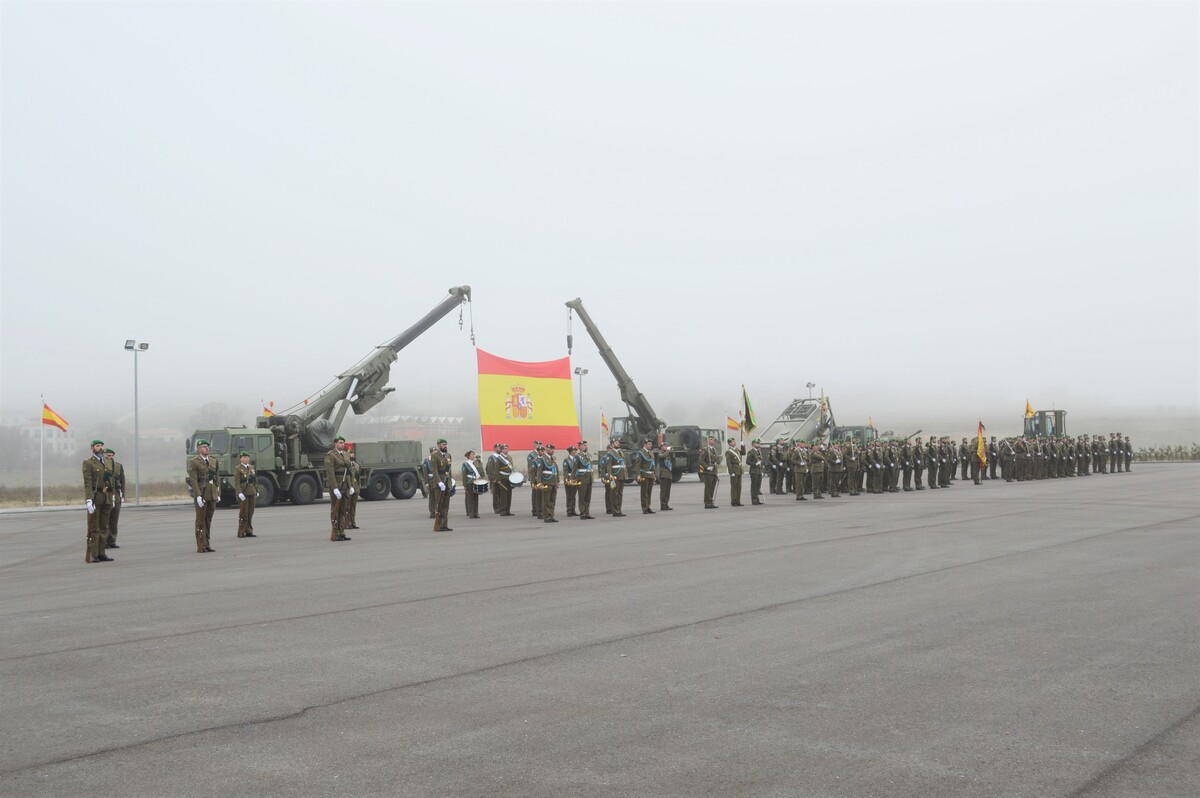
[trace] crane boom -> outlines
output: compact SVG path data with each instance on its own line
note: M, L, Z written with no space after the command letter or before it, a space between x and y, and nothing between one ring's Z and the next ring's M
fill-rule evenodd
M617 382L622 400L634 414L639 434L644 435L655 435L667 425L659 418L645 396L640 392L583 306L580 297L565 303L567 307L576 312L598 349L601 357L610 370Z
M304 438L304 451L313 452L326 451L331 447L348 410L353 408L355 415L361 415L380 403L395 388L387 387L391 366L397 359L397 354L453 309L471 300L471 288L465 285L449 288L449 295L416 323L386 344L378 346L374 351L349 369L336 377L334 383L317 398L304 406L301 415L288 415L281 417L259 417L258 427L272 427L285 424L290 438Z

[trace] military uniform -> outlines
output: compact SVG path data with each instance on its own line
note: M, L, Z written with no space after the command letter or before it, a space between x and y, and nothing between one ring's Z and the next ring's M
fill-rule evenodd
M790 468L790 473L794 474L794 482L793 486L796 501L807 501L804 495L805 489L806 477L808 473L808 454L807 449L801 442L796 442L788 454L787 461Z
M93 453L82 462L82 475L87 513L85 563L112 561L106 554L109 519L113 502L112 472L106 465L103 451L97 451L96 446L103 447L103 443L97 440L93 442Z
M612 446L606 451L607 457L602 459L601 475L608 492L608 500L611 505L610 514L615 517L624 517L622 510L624 482L627 471L626 458L615 440Z
M777 441L768 450L766 457L766 461L769 468L769 492L773 495L783 494L782 484L783 478L783 455L782 448Z
M257 480L255 466L249 462L249 455L243 452L239 457L239 462L234 469L234 486L238 494L239 506L239 516L237 532L237 538L255 537L252 521L256 505L257 493ZM247 462L240 462L244 455Z
M188 467L189 481L196 504L195 533L198 553L212 552L211 541L211 523L220 495L220 484L217 462L215 456L199 454L189 460ZM203 445L198 442L197 447Z
M435 496L434 507L435 505L434 531L453 531L448 525L448 516L452 484L452 460L448 452L441 447L446 444L445 439L439 439L437 449L430 458L432 471L431 484L431 490Z
M507 445L502 444L497 454L496 469L496 485L499 489L500 500L499 508L501 516L512 516L511 508L513 487L509 479L513 472L513 465Z
M493 451L489 456L485 466L486 477L489 482L489 490L494 514L499 514L502 512L500 491L501 489L497 475L499 464L499 456L500 444L496 443L493 447Z
M330 498L331 541L342 541L349 540L345 533L350 485L350 462L347 452L336 448L336 443L345 441L339 437L335 442L335 448L326 454L324 461L325 476Z
M545 450L543 445L539 442L535 442L535 449L527 454L527 475L530 481L531 487L536 484L535 473L538 467L538 463L543 455ZM543 497L541 490L531 490L531 515L536 518L541 518L542 510L541 502Z
M753 505L763 505L761 498L761 487L763 472L763 453L760 447L760 441L756 439L752 443L751 449L746 453L746 465L750 479L750 495Z
M535 460L534 483L535 493L541 493L540 505L542 514L542 518L545 523L555 523L559 522L554 518L559 478L559 468L555 456L555 448L553 444L548 444L540 457Z
M844 469L843 456L840 446L833 444L826 454L826 466L828 477L827 481L830 497L840 497L840 485Z
M475 479L483 479L484 469L482 462L475 456L473 450L468 450L464 457L461 469L465 506L465 514L468 519L479 519L479 498L480 494L476 492L474 485Z
M575 454L577 449L574 445L567 449L568 453L561 462L561 472L565 497L566 514L569 518L576 516L577 486L574 478Z
M651 508L653 488L656 480L656 465L654 453L649 447L651 442L647 441L634 457L634 466L636 470L636 478L640 488L641 507L643 514L652 514L656 512Z
M574 454L572 472L574 481L578 483L576 490L578 505L578 512L580 520L591 520L595 517L590 515L590 504L594 480L593 466L590 455L587 451L587 441L580 441L578 453Z
M106 449L106 467L110 469L113 489L112 497L113 501L112 508L109 518L106 548L120 548L117 544L118 526L120 512L124 502L124 493L126 486L123 465L115 460L115 453L110 449Z
M720 458L720 454L715 444L709 444L699 450L699 472L704 484L703 492L704 508L709 509L717 508L714 502Z
M432 454L436 451L436 447L431 447L429 454L422 462L418 468L418 474L420 479L423 492L427 500L428 510L430 520L436 517L436 503L434 493L432 489Z
M665 446L656 452L656 470L659 489L660 510L665 511L672 510L669 503L671 493L674 480L674 464L669 447Z
M808 471L812 487L813 499L822 499L825 488L825 454L819 446L811 446L808 453Z
M736 448L732 440L727 442L728 448L725 453L726 465L730 483L730 506L743 506L740 500L741 494L743 467L741 452Z
M346 522L345 529L357 529L356 516L357 505L361 495L360 487L361 479L361 468L357 461L355 453L351 450L347 450L350 467L350 490L347 499Z

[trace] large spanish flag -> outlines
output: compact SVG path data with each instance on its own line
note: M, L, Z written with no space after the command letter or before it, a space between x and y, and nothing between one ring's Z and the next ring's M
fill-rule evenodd
M504 359L477 348L479 402L483 450L490 450L495 443L506 443L514 450L529 450L535 447L534 441L553 444L562 450L581 439L572 392L570 358L541 362L526 362Z

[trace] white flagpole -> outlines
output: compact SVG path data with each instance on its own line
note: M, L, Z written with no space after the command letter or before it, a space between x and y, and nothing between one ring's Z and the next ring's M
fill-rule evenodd
M40 423L40 444L39 467L39 506L44 506L44 426L45 428L44 419L38 419L44 423ZM44 414L45 403L44 402L44 394L42 398L43 407L41 412Z

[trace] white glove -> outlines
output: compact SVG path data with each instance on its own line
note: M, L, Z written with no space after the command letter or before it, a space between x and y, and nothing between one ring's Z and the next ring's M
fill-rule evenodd
M244 502L246 501L246 497L244 493L239 493L238 496L239 501Z
M342 495L340 489L336 488L332 490L335 497L335 498L339 500L342 499Z
M204 501L202 497L201 496L197 496L196 498L196 502L198 507L203 508L204 506Z
M357 490L353 487L349 487L349 495L354 495L356 491Z
M439 490L443 491L447 488L446 487L444 482L438 482L438 486Z
M124 503L125 499L123 492L122 490L119 494L121 503Z
M86 508L89 515L95 513L95 507L94 502L91 498L86 501Z

